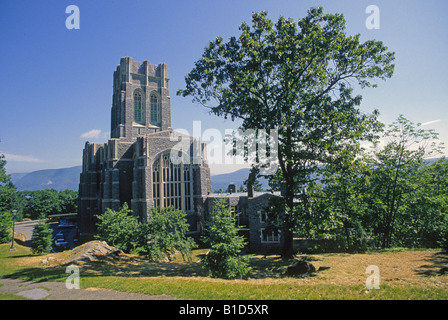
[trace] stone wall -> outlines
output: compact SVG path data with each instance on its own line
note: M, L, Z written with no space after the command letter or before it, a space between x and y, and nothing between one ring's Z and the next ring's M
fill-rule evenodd
M265 194L252 198L248 198L248 204L249 226L249 249L251 252L262 253L267 253L278 254L282 247L284 242L283 238L280 233L280 242L263 242L261 235L262 230L268 227L267 223L261 221L260 214L268 205L271 198L278 196L267 193Z

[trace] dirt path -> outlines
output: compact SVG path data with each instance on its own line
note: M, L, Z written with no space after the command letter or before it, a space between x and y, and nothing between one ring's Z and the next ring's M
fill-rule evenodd
M15 294L29 299L36 300L46 299L44 300L175 300L175 298L166 295L156 296L141 294L129 293L125 293L112 290L88 288L90 289L67 289L65 282L39 282L27 281L16 279L0 279L0 293Z

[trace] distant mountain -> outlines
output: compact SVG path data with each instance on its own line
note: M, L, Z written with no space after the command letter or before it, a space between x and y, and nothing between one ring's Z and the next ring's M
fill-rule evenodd
M30 191L48 189L54 189L58 191L67 190L65 189L76 191L78 190L79 181L79 177L82 170L82 166L77 166L75 167L56 169L39 170L28 173L15 173L11 174L11 179L15 186L20 191L26 190Z
M223 188L221 189L227 190L229 184L236 184L238 189L248 177L250 172L250 168L245 168L229 173L225 174L213 175L211 176L212 188L213 191L217 190ZM263 188L265 189L269 188L268 180L264 178L259 178L260 183L261 183Z
M28 191L48 189L54 189L58 191L65 190L67 189L77 191L79 183L79 176L82 170L81 166L67 168L55 169L40 170L28 173L15 173L11 174L12 181L19 191L28 190ZM250 169L246 168L230 173L217 175L213 175L211 178L213 191L222 188L226 190L229 184L234 183L239 188L248 177ZM269 187L266 179L260 177L260 181L265 189Z
M79 183L79 176L82 170L82 166L75 166L75 167L56 169L41 170L28 173L15 173L11 174L12 181L19 191L27 190L31 191L35 190L50 189L54 189L59 191L68 189L69 190L77 191ZM211 175L212 189L213 191L221 189L227 190L229 184L236 184L238 189L248 177L250 170L249 168L244 168L231 173L215 175ZM263 178L258 178L264 189L269 188L267 179ZM428 165L430 165L439 159L439 158L426 159Z

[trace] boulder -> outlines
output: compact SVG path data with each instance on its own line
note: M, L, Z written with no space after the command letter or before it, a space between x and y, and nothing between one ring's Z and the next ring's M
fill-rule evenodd
M109 257L115 258L119 258L119 256L123 254L123 251L114 247L110 246L104 241L91 241L73 249L70 258L68 259L68 263L75 263L81 261L98 261L98 258Z
M301 260L299 261L295 261L291 264L288 267L286 274L290 276L292 276L308 274L315 272L316 270L313 264L305 260Z

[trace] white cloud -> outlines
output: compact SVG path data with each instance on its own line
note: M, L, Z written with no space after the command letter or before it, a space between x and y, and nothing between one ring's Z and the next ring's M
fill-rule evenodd
M439 119L437 120L435 120L423 123L420 125L423 126L432 124L442 121Z
M99 129L93 129L89 131L84 133L79 137L83 138L91 138L98 139L101 133L101 130Z
M4 153L5 159L6 161L11 162L43 162L43 160L30 156L25 156L12 154Z

